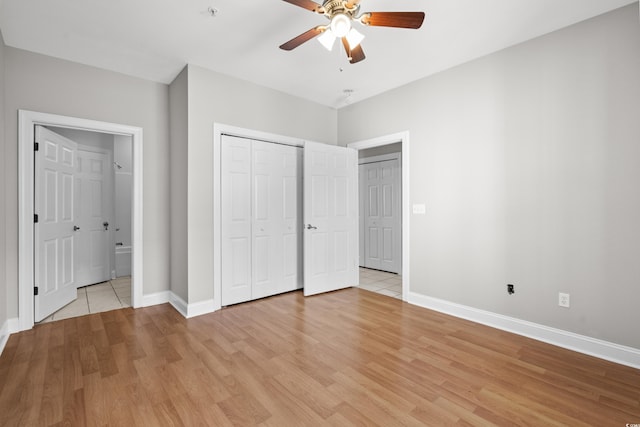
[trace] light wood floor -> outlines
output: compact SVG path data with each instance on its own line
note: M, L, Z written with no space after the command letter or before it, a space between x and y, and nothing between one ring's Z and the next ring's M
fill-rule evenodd
M37 325L33 330L12 335L0 359L0 426L63 425L244 425L287 426L320 425L348 426L353 425L571 425L621 426L640 422L640 371L635 370L406 304L398 300L364 290L350 289L305 299L299 291L231 307L209 315L184 320L169 304L134 310L128 308Z

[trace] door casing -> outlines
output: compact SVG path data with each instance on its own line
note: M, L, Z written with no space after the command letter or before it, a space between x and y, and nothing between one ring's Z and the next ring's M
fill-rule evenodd
M402 300L407 302L410 286L410 242L409 238L410 234L410 196L409 192L410 186L409 160L410 156L410 136L409 131L396 133L382 136L376 138L359 141L347 144L347 147L353 148L359 150L382 146L400 142L402 147L401 166L402 216L402 252L401 256L402 262Z
M34 125L69 128L128 136L132 137L133 163L132 240L133 251L132 260L132 306L136 308L142 306L143 278L143 229L142 225L143 211L143 190L142 186L143 166L142 150L143 136L143 128L79 118L24 110L19 110L18 143L18 176L19 212L18 237L19 241L18 264L19 282L18 280L19 306L18 327L19 331L31 329L34 324L34 258L33 254L34 244L33 220L34 216Z

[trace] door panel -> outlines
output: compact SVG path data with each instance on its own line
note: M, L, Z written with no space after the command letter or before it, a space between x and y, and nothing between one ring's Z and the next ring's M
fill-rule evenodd
M41 148L35 155L35 212L39 214L39 222L34 225L35 247L35 271L34 284L38 289L38 295L34 295L34 322L40 321L72 301L77 297L74 273L74 233L73 229L74 211L74 172L77 147L76 143L40 126L36 126L36 140Z
M363 220L363 225L366 232L364 236L364 252L362 265L369 268L373 268L396 273L400 273L401 265L401 222L400 199L399 164L398 159L393 159L360 165L364 170L363 174L367 180L361 187L365 190L363 203L366 207Z
M223 135L222 146L222 240L222 306L268 296L302 287L302 237L300 232L302 179L301 170L301 148ZM245 239L247 246L231 255L224 246L234 234ZM227 214L231 205L232 215Z
M358 177L357 156L355 150L347 148L307 142L304 149L304 214L305 218L304 245L304 292L306 296L357 285L358 281Z
M221 219L222 223L221 237L222 241L222 275L223 291L221 297L221 305L228 305L251 300L251 271L252 265L251 246L251 228L252 224L251 215L251 145L249 140L224 135L221 148L223 161L222 166L222 203L223 207Z
M110 210L113 198L110 184L112 179L109 154L104 152L96 152L79 149L77 155L77 164L75 176L75 225L80 228L75 232L76 248L76 288L106 281L111 278L110 270L111 260L110 255L115 251L111 245L111 236L108 224L112 222Z

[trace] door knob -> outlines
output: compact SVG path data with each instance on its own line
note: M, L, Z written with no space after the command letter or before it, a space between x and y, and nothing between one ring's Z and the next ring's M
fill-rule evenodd
M314 229L313 230L317 229L317 227L310 225L312 224L307 224L306 229L310 230Z
M107 222L103 222L103 226L105 231L107 231L109 226L109 223Z
M77 231L80 230L80 227L74 225L73 227L73 231Z

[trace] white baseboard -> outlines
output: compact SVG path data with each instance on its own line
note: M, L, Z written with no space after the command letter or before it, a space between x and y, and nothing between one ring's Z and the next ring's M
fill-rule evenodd
M142 307L146 307L156 305L167 303L170 301L170 297L171 291L162 291L155 293L151 294L143 295L142 302Z
M180 297L176 294L172 292L171 291L170 299L170 303L183 317L188 318L187 313L188 315L188 304Z
M216 311L220 307L216 307L215 302L213 299L195 303L189 304L176 294L170 291L163 291L152 294L144 295L143 298L143 307L167 303L169 303L181 314L186 318L189 318L209 313Z
M189 318L210 313L216 311L215 303L213 299L190 304L186 303L184 300L174 293L171 294L170 302L172 306L186 318Z
M19 332L20 328L19 327L19 318L11 318L6 320L0 329L0 355L1 355L8 341L9 337L12 333Z
M202 301L201 302L193 303L188 305L187 314L186 318L189 318L206 314L211 313L217 310L214 299Z
M407 299L409 303L468 320L524 336L561 347L617 363L635 368L640 369L640 349L625 346L558 329L486 311L415 293L410 291Z

